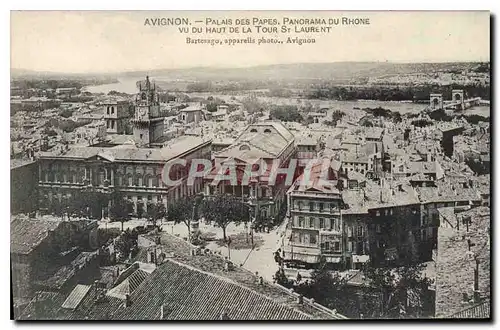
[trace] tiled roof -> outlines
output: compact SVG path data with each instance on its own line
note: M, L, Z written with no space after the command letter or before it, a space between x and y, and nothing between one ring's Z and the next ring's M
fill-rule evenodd
M134 292L144 280L148 277L149 273L141 269L137 269L129 276L119 284L110 290L108 291L107 295L113 297L120 299L125 299L127 294L130 294Z
M449 318L468 319L477 318L481 319L490 318L491 312L491 307L490 300L488 299L476 305L463 310L449 316Z
M50 230L55 230L60 225L61 221L55 221L39 219L31 219L24 215L20 215L16 216L13 216L10 226L11 253L28 254L44 240Z
M223 312L227 313L228 317L233 320L299 320L310 319L311 316L284 305L280 304L269 298L225 278L201 271L183 264L170 260L161 265L144 283L139 290L131 295L132 304L128 308L123 305L115 312L113 319L143 320L159 319L161 307L163 305L163 318L170 320L218 320Z
M10 161L10 165L11 169L13 169L27 165L34 163L35 161L27 159L11 159Z
M228 272L224 271L224 261L220 256L214 255L205 255L193 256L189 253L194 247L190 244L179 238L172 236L162 231L161 236L161 242L162 250L173 255L172 259L200 270L232 280L245 287L273 299L277 302L287 305L312 316L314 318L336 318L337 316L333 315L307 303L301 305L297 304L297 298L288 292L281 289L268 282L264 281L264 285L258 284L258 276L242 268L237 267L232 271Z
M476 266L475 259L479 260L479 290L482 298L489 298L491 294L490 283L490 224L489 207L478 207L456 215L461 228L438 228L438 241L436 265L437 276L436 281L436 317L446 317L473 306L474 270ZM461 221L470 216L471 222L468 227ZM468 239L472 244L469 248ZM464 294L468 296L464 301Z

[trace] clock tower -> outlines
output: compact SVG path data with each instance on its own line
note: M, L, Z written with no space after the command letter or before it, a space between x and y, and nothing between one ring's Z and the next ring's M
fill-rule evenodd
M141 82L139 85L139 92L136 97L135 102L135 114L132 121L133 125L133 133L135 141L142 147L149 147L149 145L163 136L164 126L164 119L160 112L159 98L156 91L156 85L151 83L147 75L145 83Z

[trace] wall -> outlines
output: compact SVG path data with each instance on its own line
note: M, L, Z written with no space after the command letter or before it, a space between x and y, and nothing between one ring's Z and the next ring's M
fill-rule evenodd
M32 212L37 209L38 195L38 162L33 162L22 166L11 169L11 180L10 184L11 190L11 214Z

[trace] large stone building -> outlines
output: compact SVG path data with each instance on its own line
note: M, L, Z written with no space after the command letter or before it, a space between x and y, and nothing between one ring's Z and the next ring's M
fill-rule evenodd
M245 201L251 203L254 209L255 221L259 223L269 222L276 218L285 202L286 191L296 177L298 167L289 163L296 153L295 142L293 134L279 122L270 121L249 125L242 133L230 146L213 155L214 168L205 177L205 194L210 195L218 193L231 194L240 197ZM277 165L276 169L291 168L290 179L273 171L273 164ZM224 179L222 171L235 168L234 181ZM255 174L250 175L248 168ZM276 179L273 185L273 178Z
M60 154L54 153L43 154L39 160L39 176L40 206L57 199L70 198L82 190L110 195L114 192L120 192L134 203L134 213L139 216L146 211L148 202L161 202L165 204L180 197L195 194L202 190L202 178L197 179L192 187L187 185L187 171L180 171L171 176L172 180L182 179L175 185L167 186L162 178L164 166L167 162L182 158L187 161L194 159L210 159L210 142L194 136L182 136L162 148L140 148L124 145L106 148L100 147L85 147L73 148ZM106 205L96 205L93 215L98 216L101 208Z
M211 141L195 136L182 136L167 142L162 142L164 119L159 110L159 104L155 86L146 77L146 84L139 86L139 93L136 98L135 115L132 121L134 129L134 136L114 134L116 140L131 140L121 144L108 143L91 146L61 149L55 152L42 153L39 158L38 174L40 205L48 205L70 199L81 191L98 197L92 204L91 214L95 217L102 216L103 209L109 205L110 196L114 193L118 193L133 202L133 214L140 217L147 211L147 204L159 202L166 204L170 201L202 191L203 183L201 178L197 178L192 185L187 185L188 167L170 172L170 178L177 183L167 185L163 176L165 163L181 159L187 162L193 159L211 159ZM107 104L107 121L117 130L124 111L124 105Z

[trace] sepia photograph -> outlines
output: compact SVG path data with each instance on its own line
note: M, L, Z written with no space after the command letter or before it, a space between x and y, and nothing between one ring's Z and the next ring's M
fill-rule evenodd
M18 321L282 321L457 320L491 321L491 144L491 12L485 11L18 11L10 11L10 275L11 319Z

